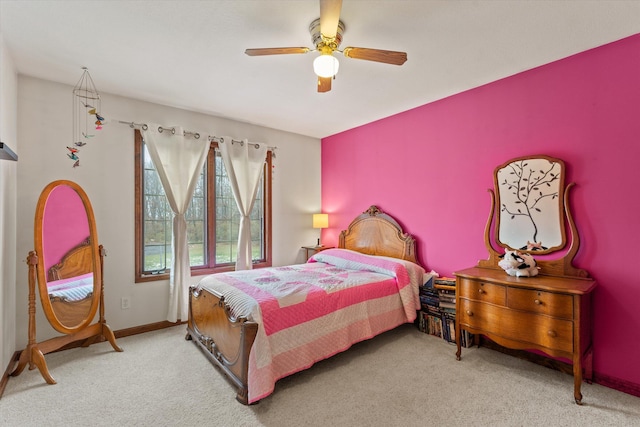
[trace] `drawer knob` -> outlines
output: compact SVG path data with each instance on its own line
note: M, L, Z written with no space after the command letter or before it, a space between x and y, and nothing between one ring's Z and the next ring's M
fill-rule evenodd
M478 289L479 294L484 294L487 292L482 289Z
M536 305L542 305L542 301L538 300L540 299L535 299L534 302Z
M473 312L471 310L467 310L466 313L467 315L471 317L472 315L473 317Z
M548 336L552 337L556 337L557 335L556 331L552 330L549 330L548 332Z

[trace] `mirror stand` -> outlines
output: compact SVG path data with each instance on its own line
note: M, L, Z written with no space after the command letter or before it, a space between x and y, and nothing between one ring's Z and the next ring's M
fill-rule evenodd
M116 352L123 352L122 348L117 345L114 333L106 323L104 315L104 293L100 292L99 315L98 322L85 328L78 332L54 338L38 343L36 341L36 329L35 308L37 271L38 257L35 251L30 251L26 262L29 267L28 277L29 287L28 310L29 319L28 324L28 345L21 353L18 361L18 365L10 375L14 377L20 375L28 363L30 371L37 367L43 377L48 384L57 384L49 372L44 355L60 349L70 343L83 340L82 347L87 347L95 342L108 341ZM104 246L99 245L100 264L101 268L100 275L102 276L105 252ZM103 276L101 277L101 292L104 288Z
M35 321L35 295L36 273L36 266L38 262L38 258L35 252L30 251L26 262L29 266L28 280L29 284L28 313L29 318L28 323L28 346L21 352L17 368L9 375L14 376L18 376L23 370L28 362L30 371L37 367L47 384L55 384L56 382L49 373L43 353L36 342Z

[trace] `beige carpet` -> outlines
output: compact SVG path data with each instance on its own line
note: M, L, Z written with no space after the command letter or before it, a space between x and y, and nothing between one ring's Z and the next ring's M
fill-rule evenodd
M405 325L350 349L305 371L279 381L273 395L250 407L236 403L233 389L192 343L184 340L185 326L180 326L117 340L125 352L117 353L106 343L46 355L49 370L59 384L47 386L37 370L25 370L20 376L10 379L0 403L0 425L6 426L322 426L640 426L640 398L597 385L583 384L584 406L577 406L573 400L573 380L571 376L487 349L463 349L462 361L455 361L455 346L419 332L411 325Z

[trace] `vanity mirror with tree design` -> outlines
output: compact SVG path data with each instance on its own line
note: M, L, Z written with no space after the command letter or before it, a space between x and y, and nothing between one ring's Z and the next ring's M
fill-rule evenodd
M105 249L99 244L92 206L86 194L81 187L72 181L60 180L51 183L44 188L37 203L34 227L34 250L29 253L27 261L28 267L29 296L28 307L29 313L28 344L21 354L16 368L11 375L18 376L28 363L30 369L38 368L47 383L56 384L48 370L44 355L70 344L82 340L82 346L88 346L94 342L108 340L116 351L122 351L115 341L115 336L104 319L104 295L103 268ZM50 325L64 335L36 343L36 284L44 313ZM98 320L92 323L98 314Z
M574 183L565 186L566 169L563 160L541 155L522 157L510 160L494 169L494 190L490 190L492 208L485 228L484 239L490 258L478 262L477 266L456 272L456 338L460 337L461 330L486 337L503 347L521 350L537 350L551 357L571 360L574 379L574 401L580 405L582 401L581 386L583 377L588 381L592 380L591 299L596 283L585 270L574 267L573 261L579 249L580 239L569 205L569 195ZM497 265L506 250L515 250L531 254L536 260L540 273L534 277L511 277ZM461 359L461 342L458 338L456 357Z
M496 223L496 234L498 244L503 247L525 251L533 251L537 254L551 253L560 249L566 244L566 237L562 209L563 205L565 169L563 160L543 156L533 158L523 158L510 161L495 169L496 203L499 213Z

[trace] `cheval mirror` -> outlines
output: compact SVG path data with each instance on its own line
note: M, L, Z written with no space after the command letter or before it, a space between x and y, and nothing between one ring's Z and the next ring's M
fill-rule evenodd
M34 227L34 250L29 253L27 261L28 266L29 298L28 306L29 314L28 345L21 353L18 365L11 375L18 376L28 363L30 369L38 369L48 384L56 383L48 370L44 355L77 341L84 340L81 346L86 347L95 342L108 340L116 352L123 351L116 343L114 334L106 323L104 316L104 298L103 265L105 253L103 246L99 245L93 210L87 195L80 186L71 181L59 180L51 183L44 188L37 203ZM35 302L36 282L43 311L50 325L63 335L38 343L36 341ZM91 323L99 310L97 323Z
M521 157L510 160L494 169L494 190L490 190L492 207L485 230L485 242L490 256L488 260L481 260L478 266L496 268L501 254L506 250L515 250L535 255L549 255L538 261L543 267L539 274L565 276L588 277L588 272L573 267L572 263L580 245L580 239L569 205L569 191L576 183L571 183L565 186L565 163L560 159L542 155ZM567 239L566 227L569 228L571 239ZM567 251L563 254L555 256L559 251Z

